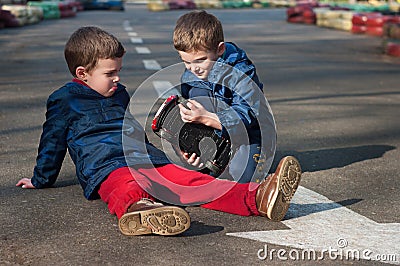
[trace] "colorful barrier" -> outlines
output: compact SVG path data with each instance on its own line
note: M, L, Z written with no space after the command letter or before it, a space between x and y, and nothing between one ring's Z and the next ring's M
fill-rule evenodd
M153 11L162 11L169 10L169 6L167 1L159 0L148 0L147 5L148 10Z
M218 8L222 8L222 2L218 0L194 0L194 4L195 3L197 8L200 9L209 9L214 8L212 9Z
M316 13L316 23L318 26L332 28L340 30L349 31L351 30L352 24L351 20L353 16L353 11L347 10L320 8L318 8L313 11Z
M296 23L315 24L316 22L316 15L314 11L315 6L311 5L300 5L296 6L287 8L286 13L287 17L287 21L292 23Z
M400 22L400 16L390 15L384 15L380 13L376 12L370 13L357 13L353 15L352 22L353 26L351 31L358 34L363 33L370 35L379 37L383 36L383 28L386 23L393 23Z
M288 22L295 23L315 24L319 26L349 31L355 34L365 34L373 36L382 37L382 44L384 53L393 56L400 57L400 13L388 8L388 5L377 3L376 5L356 4L357 5L341 4L332 5L328 4L323 5L319 4L301 4L287 8L286 13Z
M33 6L42 8L43 12L44 19L57 19L61 18L61 15L59 7L58 2L45 1L41 2L32 1L27 3L28 6Z
M76 16L77 12L83 10L83 5L79 2L74 0L60 1L44 1L40 2L34 1L27 2L26 4L4 4L4 2L9 2L11 1L6 0L2 0L1 4L2 3L0 11L0 28L11 27L18 27L37 23L45 19L52 19L67 18ZM12 0L11 2L15 2L20 0ZM19 1L22 3L23 1Z
M41 8L22 5L4 5L0 8L2 9L2 14L0 20L3 20L5 27L16 27L33 24L40 22L43 18L43 11Z
M400 57L400 22L388 22L384 24L383 29L383 40L382 42L383 46L383 50L386 54L397 57Z
M17 19L10 11L6 10L0 10L0 28L9 27L17 27L21 26L20 22Z
M147 0L147 6L150 11L162 11L176 9L203 9L236 8L255 8L278 7L287 7L296 5L296 0Z
M396 57L400 57L400 40L386 40L384 39L383 43L384 49L384 53L388 55Z
M171 0L168 2L168 6L170 10L179 9L194 9L196 8L196 4L191 0Z

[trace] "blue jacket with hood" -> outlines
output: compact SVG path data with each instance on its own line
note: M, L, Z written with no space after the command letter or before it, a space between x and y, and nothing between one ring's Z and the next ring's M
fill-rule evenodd
M190 71L186 69L181 78L181 92L183 97L189 99L197 99L207 110L216 114L221 122L222 130L214 130L218 135L231 139L234 155L229 165L229 173L222 174L242 183L261 180L268 171L274 156L276 144L276 135L275 124L273 116L263 92L263 85L258 78L255 67L244 51L231 42L225 42L225 52L214 64L206 80L200 79Z
M97 190L102 182L112 171L122 167L148 164L161 165L169 162L164 153L148 142L147 137L142 126L134 119L129 111L129 95L124 86L120 84L112 97L104 97L92 89L78 82L69 82L49 96L47 104L46 120L44 124L39 146L36 164L31 182L37 189L51 186L56 181L67 150L76 167L76 175L87 199L93 199L98 198Z

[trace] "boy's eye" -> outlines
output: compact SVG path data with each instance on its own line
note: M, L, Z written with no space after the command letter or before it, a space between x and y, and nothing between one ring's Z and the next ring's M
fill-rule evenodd
M106 72L105 75L108 75L106 76L110 77L118 75L118 74L122 69L121 67L119 70L109 71L111 72Z
M117 73L115 72L108 72L105 74L109 77L113 76Z
M198 59L191 61L191 62L183 60L182 61L186 64L188 65L193 64L199 64L204 62L208 59Z

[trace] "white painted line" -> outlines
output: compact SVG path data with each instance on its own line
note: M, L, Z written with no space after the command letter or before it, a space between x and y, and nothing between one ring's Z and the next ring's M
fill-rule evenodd
M157 80L152 82L153 84L153 86L157 92L159 97L167 99L165 98L167 98L172 95L180 95L181 93L175 88L174 87L171 82L167 81L161 81Z
M123 23L123 27L125 31L131 31L134 29L130 26L130 22L127 20L126 19Z
M124 28L125 31L129 32L133 30L133 28L131 26L125 25Z
M129 27L130 25L130 21L129 20L125 20L124 19L123 24L124 29L125 27Z
M245 238L282 246L309 251L321 252L321 257L324 253L326 259L333 258L326 252L335 249L338 261L342 255L346 259L352 261L352 258L357 259L372 260L395 264L400 264L400 223L380 224L345 207L313 191L300 186L292 201L287 215L288 219L281 222L290 228L290 230L258 231L248 232L229 233L226 235ZM267 245L264 245L263 250L259 250L258 255L261 254L269 259L271 254L265 254ZM286 258L291 259L287 256L293 250L285 249L286 253ZM275 260L277 255L275 251Z
M151 54L151 51L146 47L135 47L137 53L140 54Z
M128 36L133 37L135 37L139 35L135 32L128 32Z
M138 37L132 37L130 38L131 42L131 43L138 44L139 44L143 43L143 39Z
M144 66L147 70L160 70L161 68L161 67L157 61L155 60L143 60Z

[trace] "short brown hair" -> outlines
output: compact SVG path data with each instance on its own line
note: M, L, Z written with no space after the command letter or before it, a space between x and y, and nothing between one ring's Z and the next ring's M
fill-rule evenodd
M97 64L99 59L121 58L125 52L124 48L117 38L105 31L97 27L91 26L86 27L82 27L75 31L70 37L65 46L64 54L69 70L74 77L75 73L77 67L82 66L89 72L94 69Z
M224 41L224 37L222 25L220 21L215 16L204 11L193 11L181 16L177 21L173 36L173 40L174 46L177 51L189 52L196 51L216 51L219 43Z

